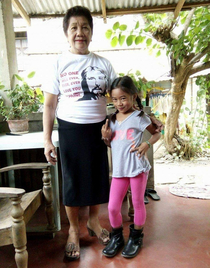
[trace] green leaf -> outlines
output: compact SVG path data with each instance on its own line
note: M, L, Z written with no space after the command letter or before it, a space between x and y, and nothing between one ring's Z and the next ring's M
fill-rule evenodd
M116 22L113 26L113 30L116 31L119 27L120 26L119 22Z
M111 38L113 31L110 29L108 29L105 34L106 38L109 39Z
M135 29L139 28L139 24L140 26L139 21L137 21L135 27Z
M23 77L22 79L19 75L15 74L14 76L20 81L23 81Z
M27 77L29 78L33 78L35 74L35 71L31 71L33 72L29 73Z
M119 28L121 31L125 31L127 29L127 25L123 24L119 26Z
M120 35L119 39L119 43L121 47L122 46L125 40L126 36L124 35Z
M115 37L113 37L111 41L111 45L112 47L116 47L118 43L118 39L115 35Z
M181 19L181 24L184 24L185 23L186 17L185 17Z
M143 43L143 42L146 37L141 36L137 36L135 40L135 44L137 45L141 43Z
M210 21L210 14L206 14L208 15L205 15L205 18Z
M151 26L149 24L148 26L144 28L145 33L146 32L149 32Z
M135 74L138 76L142 75L141 74L141 73L138 69Z
M150 46L152 43L152 39L150 38L149 37L146 41L147 46Z
M196 27L195 29L194 27L194 32L195 34L199 33L201 29L199 28L201 27Z
M127 37L126 42L127 46L131 46L133 42L134 38L134 37L135 36L131 35Z
M161 51L159 49L157 53L156 52L156 57L160 56L161 55Z
M38 95L42 95L42 92L40 88L36 88L35 91L37 94Z

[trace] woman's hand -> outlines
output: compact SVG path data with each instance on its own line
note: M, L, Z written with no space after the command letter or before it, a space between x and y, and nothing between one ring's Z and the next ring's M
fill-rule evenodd
M139 159L144 155L145 155L149 148L149 145L145 142L144 142L138 147L133 148L129 151L132 153L132 152L136 152L136 156L137 155Z
M155 132L157 132L157 133L162 131L164 128L164 126L161 121L160 121L155 117L152 115L149 116L149 117L152 123L155 127L156 128Z
M48 142L44 144L46 145L45 146L44 153L47 160L49 162L53 165L56 165L57 159L57 155L55 146L51 143L53 142Z
M104 140L110 141L111 140L112 132L110 127L109 126L109 120L107 119L104 125L103 124L101 131L103 141Z

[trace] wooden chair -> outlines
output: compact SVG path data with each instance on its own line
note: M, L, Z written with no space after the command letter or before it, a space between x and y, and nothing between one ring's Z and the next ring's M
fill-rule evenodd
M43 179L42 177L43 185L43 189L37 190L32 192L26 193L24 189L7 187L0 187L0 246L6 245L13 244L15 249L15 258L16 264L18 268L28 268L28 254L26 244L27 244L26 231L26 225L32 217L41 204L44 195L45 203L45 209L48 223L44 231L55 233L54 214L52 203L53 199L51 181L50 168L50 164L46 163L27 163L23 164L19 164L6 167L0 169L0 173L7 172L11 170L30 169L42 169Z

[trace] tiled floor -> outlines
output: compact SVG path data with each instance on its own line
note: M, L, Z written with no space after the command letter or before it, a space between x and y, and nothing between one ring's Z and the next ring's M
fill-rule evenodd
M143 267L168 268L210 268L210 201L206 200L178 197L169 193L167 185L158 185L156 189L161 198L160 202L149 199L150 203L146 205L147 213L147 219L144 231L145 235L144 240L144 244L138 256L132 259L125 259L119 254L113 258L106 258L101 253L103 246L98 243L97 239L89 236L86 228L87 214L87 209L83 208L80 213L81 227L81 256L79 260L71 262L66 262L63 258L64 246L66 241L68 228L68 222L63 207L61 208L62 230L57 233L53 239L36 236L35 238L28 237L29 268L95 268L100 268L104 267L109 268L139 268ZM0 268L15 268L14 255L14 251L13 246L0 247ZM124 235L126 240L128 237L128 227L130 223L130 219L127 215L127 204L125 200L123 205ZM101 222L104 227L110 230L107 212L107 204L101 206Z

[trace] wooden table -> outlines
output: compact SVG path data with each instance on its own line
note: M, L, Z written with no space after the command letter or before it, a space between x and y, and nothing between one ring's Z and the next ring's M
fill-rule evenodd
M0 150L5 150L6 152L7 162L8 166L13 164L13 151L16 150L37 149L44 148L43 133L44 132L32 132L27 134L19 135L12 135L0 134ZM53 191L54 199L53 204L55 215L55 223L58 231L59 230L61 229L60 216L60 210L59 191L59 187L58 168L57 164L51 168L52 180ZM52 134L52 140L55 147L59 147L58 136L58 131L54 130ZM14 172L10 172L9 175L9 182L11 187L15 185Z

